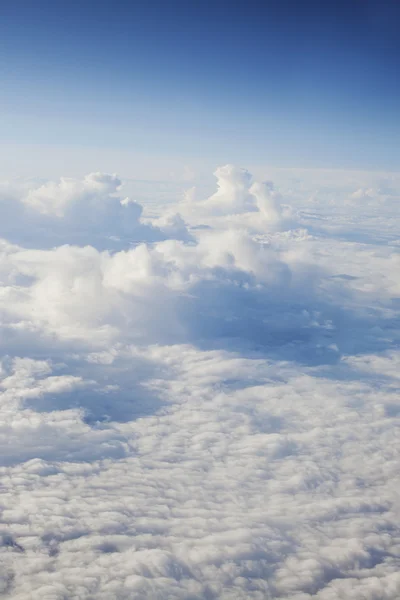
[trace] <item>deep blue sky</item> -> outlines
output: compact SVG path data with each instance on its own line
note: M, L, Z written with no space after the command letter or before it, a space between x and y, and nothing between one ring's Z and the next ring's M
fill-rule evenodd
M63 147L78 147L129 150L150 155L221 162L270 163L274 165L387 169L400 168L400 77L400 3L395 0L337 0L333 1L295 0L233 2L161 1L72 1L15 0L2 4L0 11L0 37L2 86L0 123L2 144L32 144L62 153Z

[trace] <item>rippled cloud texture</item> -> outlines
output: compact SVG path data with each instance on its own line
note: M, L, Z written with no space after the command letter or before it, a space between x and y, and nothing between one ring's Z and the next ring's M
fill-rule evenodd
M63 178L57 182L7 182L0 188L0 509L0 593L13 600L187 599L396 600L400 597L400 505L399 501L400 243L399 213L400 179L395 175L375 177L360 173L336 182L313 184L296 174L281 187L228 164L216 169L216 192L204 198L198 188L159 204L156 197L145 207L125 194L118 176L94 172L79 180Z

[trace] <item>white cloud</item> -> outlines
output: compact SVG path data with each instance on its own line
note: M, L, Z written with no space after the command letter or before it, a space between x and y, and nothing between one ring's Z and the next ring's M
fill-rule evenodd
M4 327L9 330L33 330L38 335L54 336L61 340L76 340L91 345L102 345L119 340L143 343L210 340L221 336L230 338L244 336L250 341L255 337L287 334L291 331L313 327L313 309L317 310L317 287L322 271L307 263L307 257L288 253L285 257L271 245L257 242L245 232L238 230L206 231L199 234L196 246L171 239L151 245L141 244L129 250L114 253L100 252L92 247L62 246L52 250L28 250L4 243L2 256L0 309Z
M290 207L283 204L281 194L275 190L274 184L270 181L262 182L255 180L247 170L229 164L217 169L214 174L217 180L217 191L206 199L198 201L195 187L190 189L186 192L183 202L177 207L191 223L198 224L203 222L214 227L218 219L219 227L246 227L251 230L264 232L289 229L296 227Z
M184 222L178 215L170 215L165 224L165 229L144 223L142 219L143 206L129 197L118 196L122 183L117 176L104 173L90 173L81 180L69 178L61 178L59 182L47 182L40 186L26 190L24 186L16 186L14 191L10 185L0 198L0 215L2 219L0 234L17 243L39 247L52 247L66 243L83 245L90 244L101 249L118 249L143 241L150 242L166 239L171 235L184 239L190 238Z
M360 200L366 202L370 201L373 197L374 199L375 191L371 188L366 189L362 188L360 188L354 192L350 195L350 199L356 200Z
M63 217L68 209L74 205L79 204L79 209L83 211L86 207L85 204L90 206L90 212L96 212L103 209L102 204L106 204L121 187L121 182L115 174L113 175L98 173L91 173L85 177L82 181L71 179L61 178L59 183L51 182L47 183L36 189L30 190L23 200L24 204L33 209L38 211L43 214L53 214L59 217Z
M206 353L187 347L149 348L145 353L163 367L164 377L152 383L172 405L166 413L119 425L111 423L95 429L84 425L70 412L44 414L21 411L15 426L27 439L36 439L36 449L46 457L4 468L5 488L20 494L17 507L6 493L3 516L8 524L5 551L5 562L14 573L13 597L26 598L33 591L39 597L80 592L83 597L141 597L163 595L182 599L195 592L199 597L260 597L335 597L335 589L346 595L367 593L374 599L374 589L394 600L400 587L395 566L400 536L397 525L396 500L398 452L395 429L379 408L386 395L367 383L338 382L297 372L297 367L259 359L246 359L218 351ZM46 443L52 447L53 459L45 453ZM73 462L86 454L92 462ZM118 440L125 452L115 455ZM25 443L23 453L29 458L30 446Z
M0 253L0 462L1 491L0 538L0 590L7 599L199 599L396 600L400 597L398 488L400 448L398 441L399 292L400 278L392 206L371 198L370 214L358 203L342 203L310 204L309 184L300 183L294 210L286 209L272 184L255 183L247 171L229 166L217 169L218 192L200 203L192 191L181 205L184 220L164 205L147 221L139 204L123 198L118 177L94 173L82 179L43 184L30 191L10 185L1 207L14 207L9 220L3 220ZM20 236L10 221L22 217ZM108 237L120 236L121 246L113 247ZM43 228L61 223L54 236ZM364 180L353 187L369 189ZM370 220L376 208L379 221Z
M232 165L226 165L217 169L214 174L217 179L217 192L204 202L204 208L209 210L217 214L232 214L253 211L257 209L254 196L250 191L252 178L250 173L244 169L238 168Z

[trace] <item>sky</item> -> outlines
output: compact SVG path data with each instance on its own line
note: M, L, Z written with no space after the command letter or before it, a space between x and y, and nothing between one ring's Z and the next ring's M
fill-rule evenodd
M1 100L1 155L6 168L14 169L19 156L20 170L30 176L29 167L44 176L65 174L64 164L71 176L97 169L90 157L103 154L113 170L125 172L130 161L146 172L157 164L161 173L166 160L180 166L206 166L209 170L226 161L248 165L262 162L273 166L397 170L399 163L399 140L400 126L398 116L400 43L397 36L400 8L394 1L351 0L332 3L309 0L300 3L294 0L235 2L161 2L95 1L59 3L44 1L19 0L2 5L0 22L2 91Z
M1 106L0 159L0 596L6 600L396 600L400 599L400 171L398 161L398 3L369 1L232 3L26 2L14 1L0 7Z

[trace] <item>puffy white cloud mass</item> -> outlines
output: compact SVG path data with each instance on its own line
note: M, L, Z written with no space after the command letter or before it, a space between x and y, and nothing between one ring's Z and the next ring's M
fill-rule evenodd
M91 174L80 180L4 184L0 199L0 593L11 600L174 600L273 600L397 600L400 596L400 444L399 440L400 294L399 220L394 189L389 202L369 192L366 205L354 190L380 190L383 184L361 176L348 187L338 182L337 197L302 180L278 186L258 181L246 171L229 165L216 169L217 192L205 199L197 199L200 188L188 192L182 201L139 203L120 193L122 183L115 175Z
M254 180L251 174L245 169L228 164L224 166L217 168L214 174L217 180L217 191L209 197L196 202L197 191L195 187L188 190L182 203L178 205L180 211L191 220L200 220L212 226L225 227L239 226L261 232L283 230L293 228L295 224L290 207L282 203L282 197L271 181L260 181Z
M51 247L62 244L89 244L100 249L111 248L116 249L142 241L151 242L166 239L172 234L179 239L190 239L184 221L177 215L169 215L164 224L167 230L144 223L142 219L143 206L129 197L118 196L122 183L117 176L103 173L91 173L82 179L61 178L59 182L48 182L30 189L8 189L6 194L0 198L0 234L13 242L29 244L35 247Z

